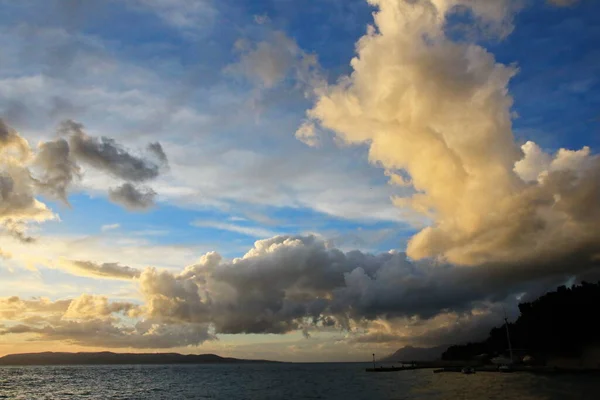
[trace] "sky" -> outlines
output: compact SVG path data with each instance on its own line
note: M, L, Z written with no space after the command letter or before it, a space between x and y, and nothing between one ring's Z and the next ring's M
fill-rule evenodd
M528 301L561 284L598 279L600 255L600 90L600 4L592 0L251 0L110 0L99 2L76 0L0 1L0 354L41 351L85 351L215 353L225 356L293 361L357 361L391 353L405 345L425 347L480 339L507 314L515 319L520 301Z

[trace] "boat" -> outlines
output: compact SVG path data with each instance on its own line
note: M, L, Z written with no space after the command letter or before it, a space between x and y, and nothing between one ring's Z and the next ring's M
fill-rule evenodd
M507 316L505 310L505 315L504 317L507 341L509 353L510 358L503 357L501 356L491 359L492 363L498 365L498 371L503 372L514 372L512 366L514 363L514 359L512 346L510 338L509 325Z
M465 367L460 371L464 374L472 374L476 373L476 370L472 367Z

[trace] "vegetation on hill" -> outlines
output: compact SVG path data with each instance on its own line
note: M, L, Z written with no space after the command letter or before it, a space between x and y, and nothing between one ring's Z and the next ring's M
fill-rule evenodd
M568 357L578 357L586 346L600 342L600 325L597 320L595 312L600 303L600 282L595 284L584 282L580 284L569 288L564 286L558 287L556 291L547 293L533 302L519 304L520 315L516 321L508 326L513 349L525 349L527 353L535 357L542 358L549 355L556 355ZM508 348L505 324L492 329L489 336L485 341L452 346L447 349L442 355L442 360L467 360L486 354L491 356L506 353Z
M430 361L439 360L443 352L447 349L447 345L438 346L427 348L408 346L401 348L394 353L380 360L380 362L393 362L398 363L403 361L407 362L416 360L421 361Z
M0 365L90 365L99 364L103 365L120 364L193 364L216 363L256 363L273 362L264 360L247 360L221 357L213 354L188 355L184 355L176 353L114 353L110 352L74 353L43 352L39 353L12 354L0 358Z

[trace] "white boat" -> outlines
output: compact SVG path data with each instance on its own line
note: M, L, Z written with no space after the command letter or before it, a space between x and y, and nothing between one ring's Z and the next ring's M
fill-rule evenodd
M476 372L474 368L472 367L465 367L460 371L464 374L474 374Z
M506 331L507 341L510 357L508 358L501 356L493 358L490 361L494 364L499 365L498 370L504 372L510 372L513 370L511 366L514 362L513 352L512 345L510 339L509 326L507 317L505 311L505 319L504 317Z

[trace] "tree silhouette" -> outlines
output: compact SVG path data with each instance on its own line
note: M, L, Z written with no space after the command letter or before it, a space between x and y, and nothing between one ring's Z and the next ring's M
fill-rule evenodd
M558 287L556 291L547 293L534 301L519 304L520 315L516 321L508 326L513 347L519 349L527 349L527 352L537 358L542 358L548 355L556 355L570 357L579 356L587 345L600 341L600 325L597 321L597 308L600 304L600 281L596 284L585 282L570 288L563 286ZM485 341L452 346L443 353L442 360L466 360L474 358L482 354L495 355L504 354L508 347L504 323L502 326L493 328Z

